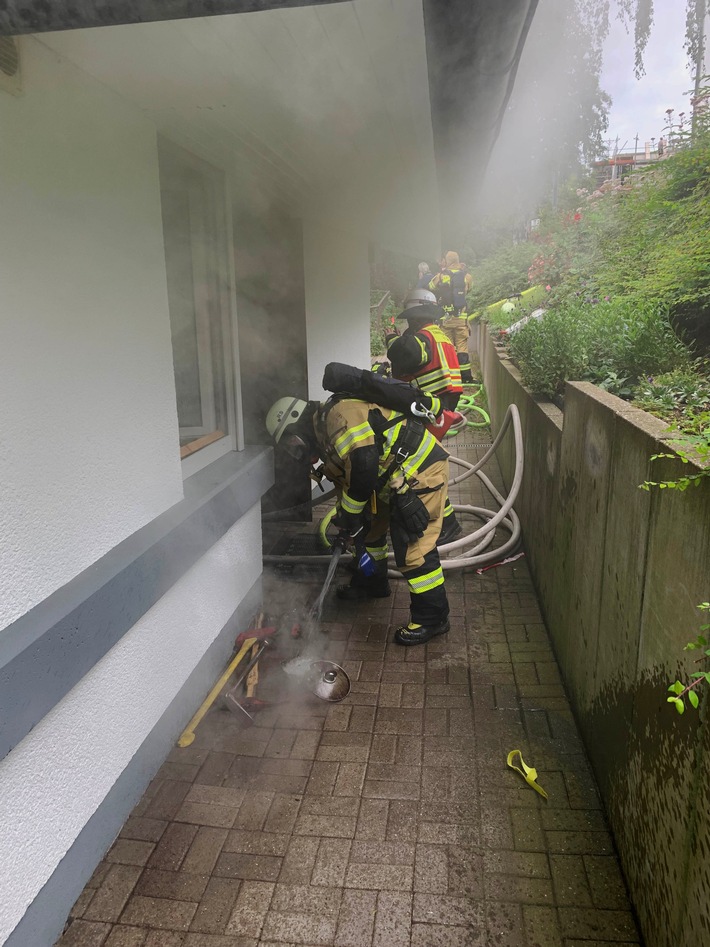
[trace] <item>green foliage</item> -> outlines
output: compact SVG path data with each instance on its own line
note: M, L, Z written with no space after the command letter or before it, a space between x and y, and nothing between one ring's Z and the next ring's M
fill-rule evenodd
M548 312L542 320L529 322L510 336L510 352L518 361L525 383L535 391L551 396L562 393L566 380L584 380L594 382L616 394L629 394L641 378L652 372L669 371L687 362L689 358L687 351L674 334L665 311L656 305L636 303L623 298L598 302L572 297Z
M370 311L370 356L380 356L386 354L386 347L384 337L385 328L391 326L399 311L391 295L381 314L374 310ZM373 290L370 294L370 306L375 306L379 304L386 292L381 290Z
M516 293L520 293L529 288L528 270L537 253L536 245L527 241L503 246L496 254L472 269L473 287L468 297L469 311L473 312L505 299Z
M687 414L689 426L697 427L697 420L691 420L694 414L710 410L710 381L707 376L707 366L703 363L694 363L667 373L643 378L636 390L633 401L634 405L660 417L670 417L675 411Z
M547 294L544 286L534 286L522 292L516 299L501 299L484 309L479 313L474 313L474 316L479 315L494 329L506 329L516 322L520 320L542 306L546 300ZM508 307L509 302L513 308Z
M584 324L578 321L569 321L560 310L552 310L540 321L531 321L510 337L510 351L518 361L526 384L535 391L550 396L561 393L565 381L570 378L581 379L586 375L586 343L587 333Z
M683 492L690 486L698 486L702 481L710 476L710 411L698 411L683 415L679 422L674 422L669 431L677 433L677 437L670 440L676 453L672 454L663 453L652 455L651 461L664 458L680 459L684 465L692 462L703 465L702 469L695 473L672 480L656 481L644 481L639 488L649 491L652 486L661 489L673 489Z
M710 352L710 177L710 107L696 111L692 135L686 123L673 129L673 154L621 182L608 182L596 190L569 187L560 196L561 210L543 209L538 228L524 250L536 250L527 272L530 281L551 288L546 301L549 310L541 322L531 322L509 337L511 353L519 362L526 383L541 394L561 394L566 380L589 380L677 425L679 434L694 437L693 450L702 452L707 446L707 423L703 416L710 411L708 365L696 357ZM481 286L482 296L502 273L510 286L522 280L525 260L506 250L485 265L492 278ZM489 314L492 325L506 325L504 314ZM679 489L697 481L692 477L678 481ZM508 325L519 317L510 312Z
M685 684L678 679L667 688L671 696L667 697L667 702L673 704L679 714L683 714L685 710L685 697L695 710L699 705L699 697L696 689L703 683L710 683L710 670L695 671L691 675L691 683ZM710 647L708 647L708 639L704 633L710 631L710 624L705 624L700 627L700 633L695 640L686 644L684 651L702 651L702 656L697 660L706 661L710 656ZM702 602L697 606L701 611L710 612L710 602Z

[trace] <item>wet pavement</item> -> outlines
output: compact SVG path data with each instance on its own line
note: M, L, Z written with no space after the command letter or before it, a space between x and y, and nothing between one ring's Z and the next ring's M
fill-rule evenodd
M324 612L322 657L340 662L352 678L352 690L343 702L331 705L309 695L257 712L253 726L218 707L206 716L191 747L173 750L74 907L60 947L270 947L332 945L336 947L620 947L640 942L593 778L568 704L526 564L525 559L483 573L446 573L453 629L423 647L403 648L392 643L392 630L407 619L407 590L399 581L391 598L358 605L339 603L331 592ZM325 573L296 570L290 577L282 570L265 574L265 603L271 603L287 589L289 603L314 597ZM506 765L507 753L518 748L549 796L543 799ZM485 436L471 430L453 441L455 453L472 461L482 455ZM451 491L452 501L491 506L474 477ZM274 527L265 529L266 544L276 542ZM486 471L500 488L498 471Z

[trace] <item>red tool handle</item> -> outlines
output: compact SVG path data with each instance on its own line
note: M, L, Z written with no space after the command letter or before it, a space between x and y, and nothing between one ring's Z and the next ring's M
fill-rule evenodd
M237 649L241 648L245 641L249 639L263 640L272 636L276 633L276 627L267 627L265 628L252 629L241 633L237 636L235 644Z

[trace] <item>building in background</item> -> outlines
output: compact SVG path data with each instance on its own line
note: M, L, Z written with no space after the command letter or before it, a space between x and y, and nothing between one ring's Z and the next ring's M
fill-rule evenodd
M593 168L597 188L608 181L620 184L624 182L631 171L642 169L651 165L673 152L673 143L666 137L661 136L658 141L654 138L641 144L637 141L631 150L626 143L620 150L618 146L618 140L608 142L607 155L593 163Z

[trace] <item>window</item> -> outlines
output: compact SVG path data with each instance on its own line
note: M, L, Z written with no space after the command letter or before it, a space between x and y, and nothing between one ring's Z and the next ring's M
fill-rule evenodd
M209 447L208 461L236 447L232 333L232 289L229 264L228 218L224 178L220 172L174 145L161 140L159 152L162 212L168 294L180 440L180 454L183 460Z

